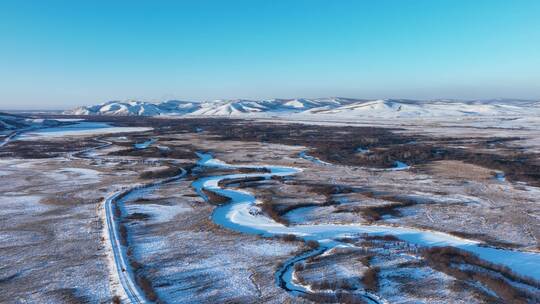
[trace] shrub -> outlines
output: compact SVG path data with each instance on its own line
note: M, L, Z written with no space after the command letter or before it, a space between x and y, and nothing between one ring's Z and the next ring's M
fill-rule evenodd
M144 293L148 299L148 300L152 301L156 301L158 298L156 293L150 281L145 277L141 274L136 274L136 280L138 285Z
M221 180L218 185L221 187L226 187L233 184L241 184L245 185L249 183L257 182L265 180L265 178L263 177L251 177L249 178L240 178L224 180Z
M337 299L335 295L331 293L307 293L309 294L304 294L304 297L309 300L318 303L334 303L338 300Z
M391 242L396 242L400 241L400 239L393 235L367 235L363 237L367 240L377 240Z
M318 248L320 245L318 241L312 240L310 240L306 242L306 245L312 249Z
M363 283L366 290L374 291L374 292L378 291L379 283L378 279L378 275L380 271L380 267L370 267L364 274L362 278L362 283Z
M381 219L385 215L400 216L401 214L398 209L415 205L417 202L411 199L405 197L389 196L384 196L379 198L392 202L381 206L368 207L361 210L363 215L370 221L377 221Z
M230 202L230 200L229 198L218 194L212 191L211 191L204 189L202 191L205 195L207 197L207 201L212 204L217 205L222 205Z
M128 243L127 242L128 234L127 229L124 224L120 224L119 226L120 242L122 245L127 246Z
M358 258L358 259L364 266L369 267L371 260L372 259L374 255L372 254L367 254L369 255L364 255Z
M281 216L284 214L281 210L277 209L280 207L276 204L274 204L270 201L266 200L261 204L259 205L263 212L269 216L271 218L277 222L278 222L288 226L289 222Z
M112 303L115 304L121 304L121 298L117 295L116 295L112 297Z
M499 274L506 279L529 285L537 289L540 287L540 283L530 278L526 278L518 275L505 266L497 265L480 259L475 254L451 247L434 247L423 250L422 254L426 260L433 268L450 275L459 280L466 281L476 281L481 283L507 302L516 303L528 303L527 297L522 290L517 289L516 287L504 279L494 274ZM477 271L473 268L465 269L454 267L454 265L464 265L462 264L477 266ZM536 297L537 301L540 297Z
M168 168L157 170L144 171L139 174L139 178L144 179L148 179L165 178L172 177L178 175L182 171L178 168L174 167L168 167Z
M127 220L137 221L140 220L145 221L149 219L150 217L150 215L145 213L136 212L132 214L131 214L126 217Z
M282 237L284 241L289 242L293 242L298 240L299 239L295 236L297 235L291 234L285 234L287 235L283 235L283 237Z
M336 296L339 302L339 303L350 304L365 304L369 303L362 298L362 297L349 292L338 292L340 291L336 292Z

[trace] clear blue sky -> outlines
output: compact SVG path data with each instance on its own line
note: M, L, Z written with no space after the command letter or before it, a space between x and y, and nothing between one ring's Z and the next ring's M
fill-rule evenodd
M488 98L497 97L540 98L540 0L383 0L321 1L317 0L175 1L19 1L0 0L0 109L62 108L128 98L156 101L172 98L189 99L341 96L365 98L403 97L408 98Z

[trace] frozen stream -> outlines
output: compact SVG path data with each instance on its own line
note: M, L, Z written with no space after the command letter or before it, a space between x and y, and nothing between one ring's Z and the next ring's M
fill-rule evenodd
M359 168L361 168L365 170L374 171L396 171L407 170L411 168L412 167L403 162L399 161L394 161L394 167L390 168L386 168L380 169L358 167ZM316 157L307 154L307 151L303 151L298 154L299 157L318 165L329 166L333 166L333 164L323 161L320 159ZM366 151L370 151L368 150L363 150Z
M119 127L113 126L108 123L102 122L77 121L72 124L63 126L42 128L32 131L25 132L17 136L13 139L22 140L36 140L50 138L55 138L67 136L87 136L103 134L123 133L132 132L143 132L152 130L152 128L146 127Z
M145 149L147 148L157 141L157 139L153 138L141 143L138 143L134 144L134 147L137 149Z
M221 188L218 183L224 180L257 177L270 178L274 176L288 176L296 174L303 170L292 167L264 166L242 166L230 165L213 158L210 154L198 153L200 159L197 163L201 166L225 169L266 168L268 173L257 173L235 174L205 177L196 180L192 185L199 194L206 199L203 189L231 199L230 203L217 207L212 214L212 220L223 227L244 233L255 234L270 237L291 234L303 239L318 241L323 249L327 250L336 246L348 246L335 240L365 233L373 235L392 235L404 241L420 246L428 247L439 246L452 246L475 254L487 261L506 266L520 275L540 280L540 254L537 253L487 247L476 241L462 238L441 232L411 228L380 225L350 224L293 225L286 226L271 219L263 214L258 206L259 202L252 193L242 190L236 190ZM291 292L302 293L309 292L305 287L295 283L293 269L282 269L277 275L278 283ZM302 259L298 257L290 261L290 266Z

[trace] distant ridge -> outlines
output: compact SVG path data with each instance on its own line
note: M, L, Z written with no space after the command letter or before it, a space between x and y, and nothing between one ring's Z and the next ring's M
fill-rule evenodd
M202 102L171 100L158 103L153 103L141 101L111 101L96 105L79 107L65 112L63 114L80 115L144 116L228 116L271 115L309 115L340 116L349 118L374 117L413 117L438 116L528 115L540 112L540 101L504 99L480 100L434 100L386 99L372 100L335 97L336 98L312 98L255 100L239 99L206 101Z
M0 133L14 131L22 129L26 129L39 127L52 126L58 125L59 123L58 121L43 119L35 119L30 117L14 114L0 112Z

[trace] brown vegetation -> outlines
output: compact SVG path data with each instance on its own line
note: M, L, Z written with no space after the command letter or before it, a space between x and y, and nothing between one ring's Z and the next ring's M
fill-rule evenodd
M262 211L268 216L277 222L281 223L285 225L288 225L289 223L286 219L281 216L285 213L283 213L279 210L279 206L278 204L274 204L270 202L269 203L267 199L265 200L264 200L262 204L259 205Z
M149 219L150 217L150 215L143 213L136 212L134 213L129 215L125 217L126 220L131 221L145 221Z
M262 181L266 180L266 178L262 177L250 177L248 178L244 178L228 179L222 180L217 184L221 187L227 187L236 184L240 185L237 187L241 188L249 186L251 186L256 183Z
M167 149L161 149L155 146L151 146L147 148L143 149L139 149L132 147L134 142L129 142L130 147L129 148L111 152L107 155L114 156L128 156L133 157L156 158L186 159L196 159L197 157L195 153L196 148L188 144L179 146L177 145L167 145ZM116 143L116 145L121 145L121 143Z
M148 300L155 302L158 298L158 297L154 288L150 281L144 276L142 274L138 273L137 272L136 277L137 285L139 286L146 296Z
M369 267L364 273L364 274L362 278L362 282L364 286L365 289L371 291L375 292L378 291L379 285L378 275L380 271L380 268L376 267Z
M320 245L318 241L312 240L310 240L306 242L306 244L309 248L314 249L319 247Z
M125 246L127 246L128 242L127 241L128 234L126 226L123 224L119 224L119 225L120 243Z
M282 239L287 242L293 242L298 240L299 239L295 236L297 235L291 234L287 234L282 236Z
M181 173L181 169L177 167L170 167L158 170L154 170L144 171L139 174L140 179L151 179L166 178L173 177L180 174Z
M502 248L518 248L521 246L520 245L502 241L496 239L487 235L483 234L478 234L459 231L451 231L447 233L457 236L468 239L473 239L480 240L484 242L490 246Z
M62 138L58 140L49 139L45 140L12 141L0 150L0 157L13 157L27 159L38 159L58 157L65 153L77 151L90 148L98 147L103 144L93 139L86 140L78 138L77 139Z
M335 293L312 293L303 295L303 297L311 301L318 303L332 303L355 304L364 304L368 303L360 296L350 292L337 290Z
M530 297L534 296L537 301L540 300L539 296L527 294L526 290L519 289L510 283L512 281L528 285L536 289L540 289L540 283L530 278L525 278L513 272L505 266L497 265L480 259L474 254L458 249L451 247L437 247L426 249L422 253L424 258L431 267L450 275L461 281L467 282L471 281L480 283L493 292L506 303L529 303ZM461 265L470 265L474 267L458 267Z
M308 187L310 192L326 196L326 200L322 203L305 203L287 204L281 203L279 198L284 197L272 189L264 189L263 194L259 194L258 198L263 202L259 205L265 214L266 214L277 222L287 225L289 224L288 220L283 217L288 213L299 208L310 207L322 207L340 204L332 199L332 195L344 193L349 193L355 190L351 187L329 184L315 184L294 182L293 184L298 184L302 186Z
M411 165L424 164L441 160L457 160L505 172L507 179L540 184L540 165L537 154L528 153L505 143L520 139L516 137L499 137L485 138L481 137L459 138L436 138L417 135L413 136L395 133L396 129L369 127L345 126L323 126L299 124L282 124L231 119L201 118L168 119L145 117L128 117L83 116L86 120L108 122L112 121L119 126L135 126L154 127L153 132L144 136L159 136L160 141L166 141L168 134L194 133L197 128L203 128L206 135L212 135L221 140L250 141L306 146L312 149L312 155L328 162L356 166L385 168L392 167L395 161L401 161ZM44 150L44 155L37 150L33 141L30 146L19 148L28 152L9 152L11 145L20 145L11 142L0 156L18 154L30 157L51 157L50 152L57 151L54 145L61 146L65 144L54 144ZM188 145L180 148L179 154L173 150L167 157L176 158L194 158L192 151L197 151ZM158 155L162 156L163 151L154 151L155 147L119 153L128 153ZM496 153L476 152L479 148L488 150L495 146L500 150ZM371 153L357 153L357 147L368 148ZM66 149L62 151L78 150L72 148ZM469 149L459 147L464 146Z
M323 279L320 281L311 283L311 287L316 290L331 290L336 291L341 289L342 290L353 290L355 289L349 281L349 280L344 279L330 280Z
M104 197L100 197L92 199L86 199L67 194L61 195L48 196L40 200L40 203L48 205L66 206L74 206L86 204L96 204L103 201Z
M212 191L206 190L207 189L202 189L202 191L205 195L207 197L207 201L211 204L216 205L222 205L227 203L231 201L230 200L229 198L218 194Z
M113 295L111 302L114 304L121 304L121 298L119 296L115 295L114 297Z
M402 215L398 209L415 205L417 202L413 199L405 197L391 196L382 196L377 198L392 202L381 206L373 206L362 208L361 211L363 215L367 220L372 221L377 221L382 219L385 215L398 216Z
M400 240L400 239L393 235L373 235L365 234L364 236L363 234L363 239L370 241L375 240L389 242L399 242Z

